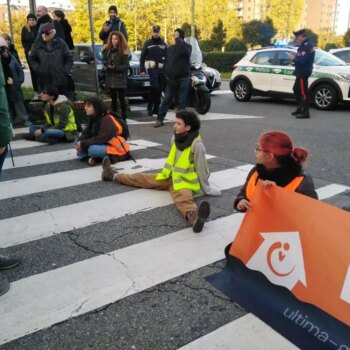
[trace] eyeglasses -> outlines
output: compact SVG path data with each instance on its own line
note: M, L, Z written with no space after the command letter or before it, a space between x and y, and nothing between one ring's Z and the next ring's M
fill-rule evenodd
M51 34L50 32L43 32L40 34L47 36Z

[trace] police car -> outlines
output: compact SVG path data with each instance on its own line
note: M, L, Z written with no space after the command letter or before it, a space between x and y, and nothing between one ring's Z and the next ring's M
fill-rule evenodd
M293 86L295 81L293 61L289 57L289 53L296 53L297 47L269 47L257 50L248 51L244 58L234 65L230 83L230 88L236 99L241 102L247 101L253 96L264 96L294 98L293 91ZM350 101L350 66L347 66L345 62L330 54L319 49L315 49L315 57L314 66L312 75L309 79L309 93L311 102L317 109L324 110L331 110L335 108L339 102Z

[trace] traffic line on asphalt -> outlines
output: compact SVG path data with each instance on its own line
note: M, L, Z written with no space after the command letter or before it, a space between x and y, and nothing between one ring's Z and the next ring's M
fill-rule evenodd
M64 150L34 154L23 156L15 156L14 159L15 166L13 168L12 159L8 157L6 158L4 163L3 170L15 168L53 163L70 160L77 159L76 150L74 149L72 143L72 148ZM161 144L140 139L141 140L129 140L131 151L134 151L144 149L151 147L156 147L161 145Z
M339 194L344 192L348 190L350 190L350 187L344 185L336 184L331 184L329 185L328 185L316 190L316 191L318 194L320 200L321 200L332 197Z
M214 91L210 94L213 95L219 95L232 94L233 96L233 92L230 90L217 90L215 91Z
M281 349L286 350L292 350L299 349L269 326L252 314L247 314L192 342L178 349L179 350L252 350L266 350L268 343L268 348L271 350L277 350Z
M0 220L0 247L4 248L33 241L72 230L82 228L91 225L116 219L128 215L134 214L141 211L146 211L172 204L173 201L168 191L159 191L143 189L138 189L124 193L82 202L49 209L6 219ZM220 190L224 190L240 186L244 184L247 173L233 168L212 173L210 179Z
M102 169L100 166L92 167L49 174L0 182L0 200L27 195L38 193L86 184L102 180L101 179L101 175ZM131 160L118 163L114 167L119 171L124 172L129 174L153 170L160 169L165 165L166 158L159 158L153 159L145 158L143 159L139 159L135 162ZM214 156L207 155L207 159L212 159Z
M47 143L38 142L34 141L22 140L18 140L16 141L12 141L10 144L12 150L23 149L36 147L48 145Z
M259 116L239 115L234 114L230 114L216 113L209 112L204 115L199 115L201 121L225 120L251 119L261 119L266 117ZM164 118L164 123L171 123L175 121L175 114L172 110L167 113L165 120ZM136 120L128 120L129 125L130 124L135 124L135 125L139 124L143 125L144 124L153 124L157 120L154 117L154 121L150 121L144 122Z
M220 260L224 258L224 248L227 243L232 241L242 221L243 214L233 214L229 216L208 222L200 234L194 234L191 227L154 239L131 246L47 272L34 275L12 283L10 291L1 297L0 310L0 344L2 344L104 306L184 274ZM167 193L159 191L163 195ZM164 198L170 196L160 196Z

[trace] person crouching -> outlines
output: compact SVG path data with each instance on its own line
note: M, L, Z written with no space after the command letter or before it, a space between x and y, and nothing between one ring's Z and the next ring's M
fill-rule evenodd
M92 97L85 101L85 112L89 120L87 125L84 129L75 146L79 159L83 160L87 159L90 166L94 166L99 161L108 156L113 164L114 163L129 159L130 155L129 151L130 147L123 136L123 127L114 116L108 114L104 105L103 101L96 97Z

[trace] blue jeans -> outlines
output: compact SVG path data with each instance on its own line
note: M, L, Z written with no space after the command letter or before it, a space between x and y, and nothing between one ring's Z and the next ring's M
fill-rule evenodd
M77 155L80 160L82 160L87 157L91 157L95 159L101 158L101 159L107 156L106 147L108 146L104 145L90 145L87 150L77 152Z
M186 79L184 80L180 80L175 83L170 83L168 82L166 87L164 99L159 109L157 120L162 123L170 107L173 102L175 97L179 98L178 99L178 106L180 109L184 109L187 107L188 95L190 83L190 79Z
M0 155L0 175L2 170L3 164L4 162L8 151L8 147L7 145L3 153L1 154Z
M65 138L65 133L63 130L55 129L47 129L45 132L40 135L41 136L36 137L36 141L41 142L46 142L46 139L49 138L56 138L60 140L66 139ZM41 128L40 126L34 125L29 128L29 132L33 135L35 131Z

